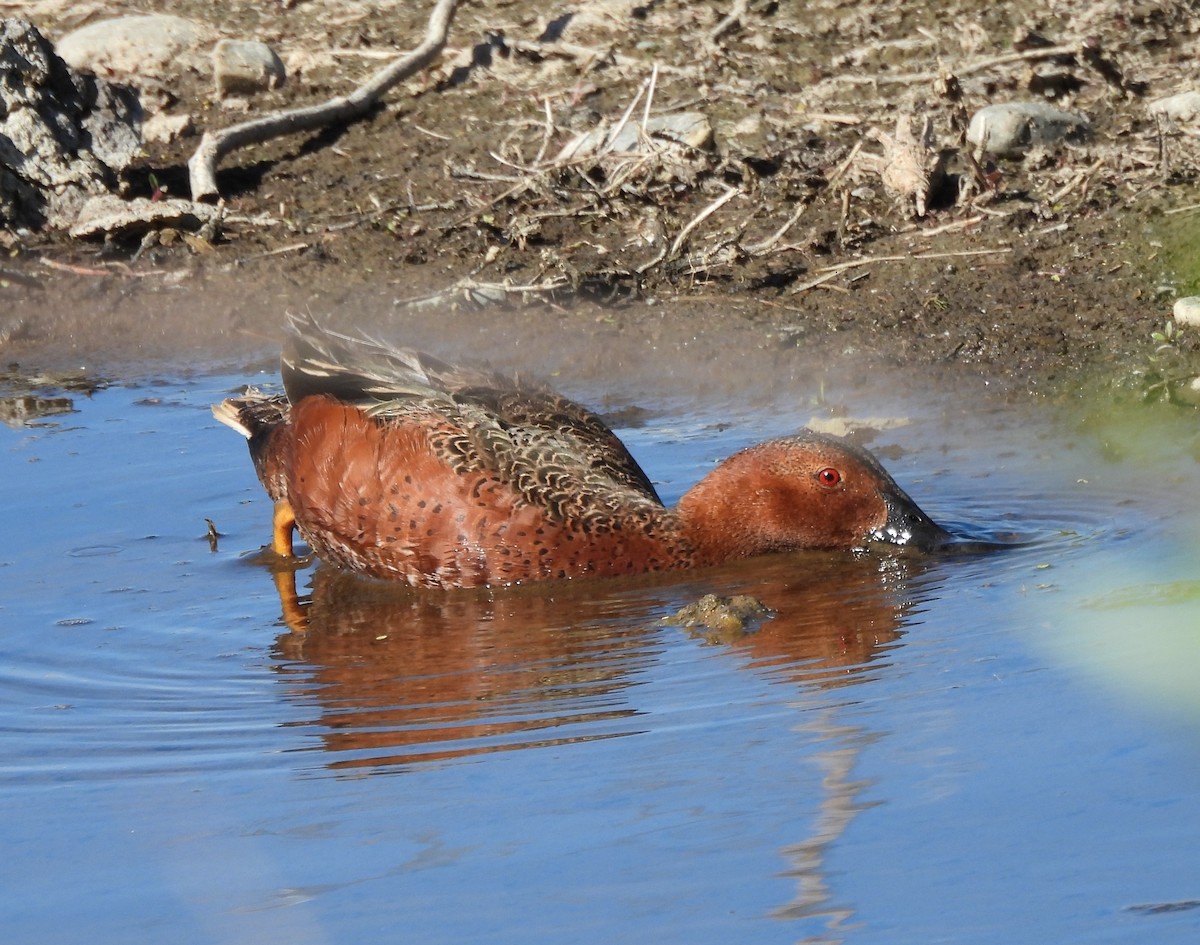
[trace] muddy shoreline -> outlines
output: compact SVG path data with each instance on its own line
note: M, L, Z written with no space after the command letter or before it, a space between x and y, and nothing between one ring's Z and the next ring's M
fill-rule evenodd
M1044 12L990 9L971 38L956 35L950 21L978 13L971 2L956 3L935 25L876 3L851 13L819 3L806 19L771 4L750 4L737 26L700 51L686 37L722 22L722 4L567 7L555 18L535 4L486 2L460 9L442 66L398 92L366 120L323 133L280 139L227 157L219 177L230 219L211 243L169 232L157 247L79 242L51 233L10 233L0 279L0 356L19 375L81 370L114 377L270 365L278 348L285 311L297 309L446 356L553 374L576 368L602 373L627 361L657 364L669 378L671 362L819 365L849 377L877 369L947 373L1015 391L1062 392L1097 384L1139 387L1174 297L1193 289L1186 230L1200 168L1193 138L1153 127L1144 103L1189 82L1196 67L1180 59L1200 20L1182 5L1139 13L1059 1ZM423 11L386 2L346 13L330 33L330 4L313 2L271 14L228 4L143 4L267 38L285 52L405 48L423 24ZM712 143L682 156L583 167L545 162L513 184L515 165L624 110L656 64L656 109L699 109L714 123ZM1096 134L1088 145L984 165L977 180L964 155L963 116L987 101L1028 97L1033 91L1095 118ZM925 213L884 187L869 160L897 116L931 119L957 191L932 195ZM1077 56L975 72L972 63L1009 49L1023 34L1067 41L1087 27L1120 72L1120 83ZM251 110L303 105L344 89L376 59L314 59ZM130 195L187 193L186 161L197 138L150 147L128 182ZM240 116L210 103L202 76L187 75L168 110L192 109L200 128L226 126ZM524 37L545 37L551 22L578 47L610 50L601 60L527 52ZM954 95L899 78L939 64L963 71ZM78 23L69 6L47 3L34 18L52 38ZM1196 342L1186 332L1175 344L1181 358L1195 357ZM103 13L128 12L115 1Z

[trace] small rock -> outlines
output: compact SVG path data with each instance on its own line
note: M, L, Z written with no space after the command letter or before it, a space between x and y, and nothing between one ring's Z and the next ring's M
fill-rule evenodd
M142 128L143 137L146 142L169 143L183 137L193 134L195 130L193 119L190 114L171 115L164 112L158 112L145 121Z
M70 236L78 238L94 238L98 237L127 238L141 236L151 230L170 228L182 230L197 230L210 221L220 212L217 207L181 199L171 199L154 201L144 198L126 200L114 195L102 195L88 200L83 206L76 221L70 228Z
M1176 300L1173 307L1173 317L1177 325L1200 326L1200 296L1183 297Z
M577 157L614 152L636 152L644 150L640 132L641 122L630 119L612 140L608 140L611 129L603 126L578 135L559 152L556 159L562 161ZM712 128L706 115L696 112L681 112L673 114L654 116L645 122L645 134L652 139L657 138L699 149L708 147L712 140Z
M220 40L213 49L213 65L216 90L219 97L231 95L248 95L276 88L282 85L286 78L286 70L283 63L273 50L263 42L251 41Z
M1063 142L1078 143L1091 134L1091 124L1085 117L1038 102L1015 102L987 106L976 113L971 119L967 133L967 141L976 148L976 153L987 152L1004 157L1019 157L1035 147L1052 148Z
M1186 91L1148 103L1148 109L1151 115L1160 116L1181 125L1195 122L1200 116L1200 91Z
M188 69L201 69L203 60L200 51L216 36L208 26L180 17L168 15L143 15L120 17L94 22L63 36L56 45L59 55L75 69L109 77L117 76L140 86L179 77Z
M1193 406L1200 406L1200 377L1196 377L1187 382L1177 385L1172 391L1173 399L1180 403Z
M737 122L726 122L718 124L717 133L718 143L724 153L731 153L741 157L763 155L769 151L768 136L770 131L760 116L751 115L740 118Z

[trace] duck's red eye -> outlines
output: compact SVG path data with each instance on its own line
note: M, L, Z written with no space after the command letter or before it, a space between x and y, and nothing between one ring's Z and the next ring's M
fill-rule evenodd
M842 479L841 473L835 468L831 467L827 467L820 470L817 474L817 479L823 486L830 487L838 485Z

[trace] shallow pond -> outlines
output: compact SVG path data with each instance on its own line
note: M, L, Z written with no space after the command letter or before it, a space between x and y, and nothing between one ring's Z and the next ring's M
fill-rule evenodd
M270 510L239 439L209 417L208 405L255 375L164 379L74 396L74 412L0 429L6 544L0 552L0 775L4 940L11 943L504 942L876 943L1195 942L1200 931L1200 475L1195 416L1166 411L1077 411L952 390L900 397L885 384L840 394L851 414L907 417L871 443L904 487L937 519L977 535L1015 533L1031 543L1002 554L937 560L794 556L668 579L582 583L482 594L416 595L364 585L318 569L299 573L306 633L286 626L273 573L254 554L269 538ZM749 442L796 429L815 411L726 400L665 408L623 435L670 502L718 458ZM723 640L694 635L660 620L706 592L755 594L778 613L755 633Z

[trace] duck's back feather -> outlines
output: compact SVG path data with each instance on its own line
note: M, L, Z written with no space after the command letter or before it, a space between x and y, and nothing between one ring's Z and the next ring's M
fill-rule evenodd
M326 395L358 407L382 425L417 424L427 430L434 450L462 474L490 470L517 489L529 503L544 507L559 516L629 507L630 501L661 507L661 501L647 475L613 432L595 413L539 384L493 372L452 365L419 351L395 348L369 338L341 334L318 326L310 316L290 317L290 337L282 359L282 375L289 400L295 404L308 395Z

